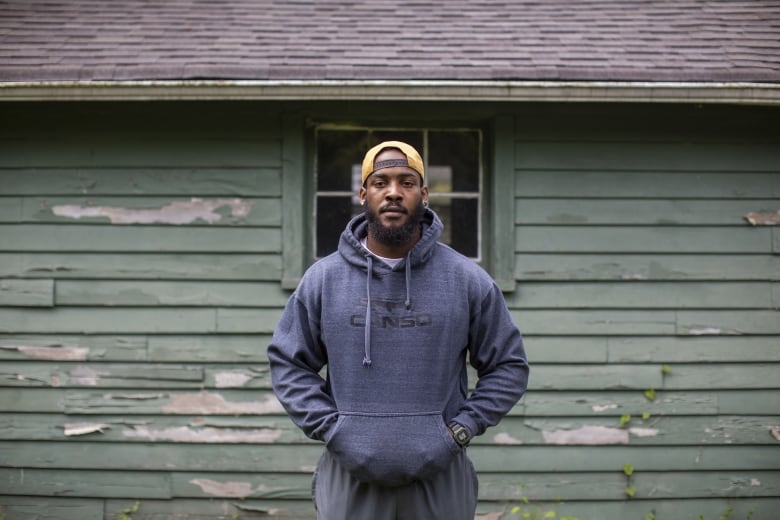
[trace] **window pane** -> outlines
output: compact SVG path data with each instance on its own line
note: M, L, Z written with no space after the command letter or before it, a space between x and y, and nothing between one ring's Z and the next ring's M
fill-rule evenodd
M423 132L417 131L376 130L372 131L369 131L371 136L370 141L370 145L364 149L363 154L367 151L370 146L373 146L382 142L392 140L405 142L413 147L422 155L424 151Z
M371 146L368 133L364 131L323 131L318 134L317 147L317 191L352 191L352 173L353 165L361 163L366 150Z
M444 231L440 240L448 244L456 250L467 256L474 258L478 257L479 222L478 213L478 199L462 199L437 196L429 198L429 205L438 214L444 225Z
M440 165L448 166L452 173L451 191L460 192L479 192L479 134L474 131L429 131L428 164L430 169Z
M349 196L341 197L317 197L317 230L316 234L317 248L316 256L320 257L325 256L337 249L340 235L349 220L352 216L360 211L360 206L353 205L353 198Z

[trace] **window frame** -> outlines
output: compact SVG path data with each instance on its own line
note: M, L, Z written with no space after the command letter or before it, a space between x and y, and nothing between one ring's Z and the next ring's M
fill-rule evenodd
M480 265L488 271L503 292L513 292L517 286L514 274L515 258L515 168L514 116L498 115L491 118L488 125L467 125L447 126L406 124L402 125L364 124L349 127L382 128L400 128L471 129L480 131L480 188L481 204L479 234ZM314 125L307 125L307 119L302 113L286 113L282 119L282 144L281 171L282 181L281 278L282 288L294 290L306 268L315 260L314 241L312 237L312 226L317 223L314 211L315 190L314 179L316 174L314 162L315 148ZM347 125L323 124L316 127L345 128Z

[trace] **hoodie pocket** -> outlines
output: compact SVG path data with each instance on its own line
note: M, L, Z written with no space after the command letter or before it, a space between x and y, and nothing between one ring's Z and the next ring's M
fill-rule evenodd
M383 414L341 413L336 429L327 446L339 463L358 479L390 486L403 485L415 480L428 479L448 466L452 459L461 449L455 442L444 422L440 411L420 414Z

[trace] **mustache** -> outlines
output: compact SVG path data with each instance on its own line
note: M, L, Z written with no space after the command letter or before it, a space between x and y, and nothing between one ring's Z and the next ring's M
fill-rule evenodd
M387 212L391 210L394 211L398 211L408 215L409 211L400 204L394 203L389 203L384 205L379 208L379 213Z

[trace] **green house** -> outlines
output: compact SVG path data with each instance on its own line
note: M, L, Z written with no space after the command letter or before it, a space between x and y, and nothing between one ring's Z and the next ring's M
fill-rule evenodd
M526 342L532 373L528 393L508 416L468 448L480 475L478 519L679 520L772 520L780 510L780 271L780 5L776 2L669 2L327 1L122 2L9 0L0 4L0 516L1 520L315 518L310 496L312 471L322 447L295 429L272 394L265 350L281 310L306 267L333 248L332 240L354 210L354 168L368 145L390 135L417 143L431 172L431 202L445 220L447 241L484 267L499 283Z

